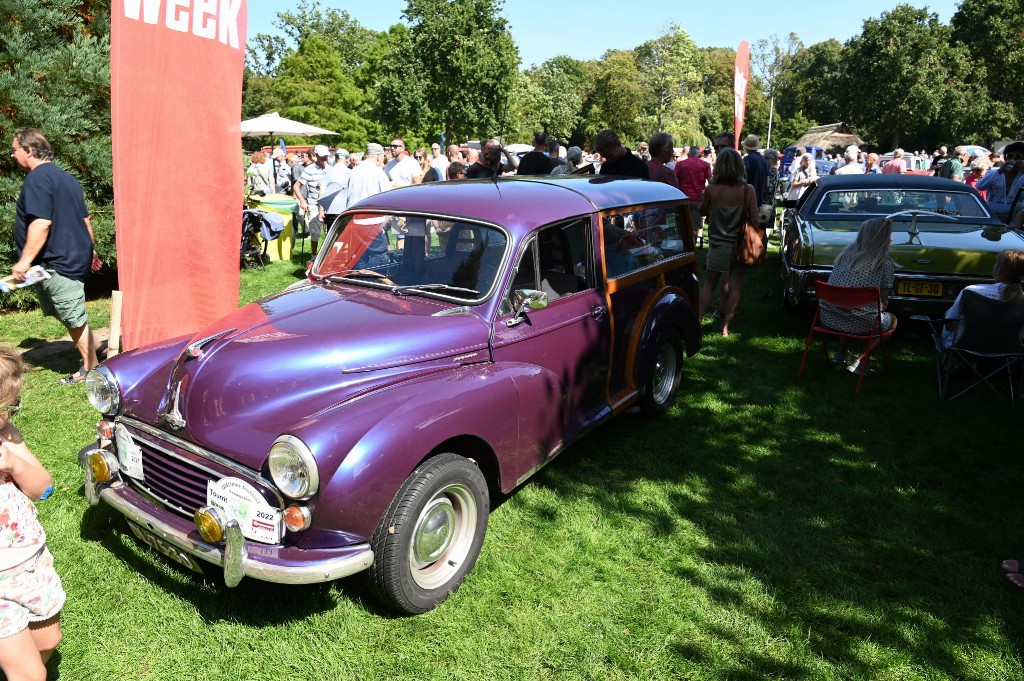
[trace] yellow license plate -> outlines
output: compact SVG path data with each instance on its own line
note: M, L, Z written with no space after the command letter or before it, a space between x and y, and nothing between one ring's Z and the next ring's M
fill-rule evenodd
M910 280L901 280L898 282L897 293L902 295L940 297L944 294L942 284L937 282Z

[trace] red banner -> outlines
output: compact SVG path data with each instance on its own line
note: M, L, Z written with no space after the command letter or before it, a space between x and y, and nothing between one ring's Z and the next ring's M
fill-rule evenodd
M237 307L239 288L239 252L243 195L240 133L242 82L247 20L246 0L113 0L111 14L111 88L113 165L119 285L123 293L122 348L132 349L170 337L193 333Z
M739 45L736 56L734 76L734 115L735 147L738 151L741 140L741 134L744 122L747 87L749 79L749 68L750 60L749 45L748 41L742 41Z

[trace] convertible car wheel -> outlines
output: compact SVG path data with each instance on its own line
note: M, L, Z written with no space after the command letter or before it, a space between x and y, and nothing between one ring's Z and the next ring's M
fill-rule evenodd
M665 414L674 403L680 386L683 358L682 344L678 333L673 329L667 329L659 335L655 344L655 353L647 366L642 368L640 375L641 387L640 407L643 414L649 418L657 418Z
M442 454L423 463L409 476L376 529L371 542L374 553L374 562L366 574L371 588L379 598L400 611L414 615L433 609L457 589L477 559L485 536L489 512L489 497L486 481L476 464L456 454Z

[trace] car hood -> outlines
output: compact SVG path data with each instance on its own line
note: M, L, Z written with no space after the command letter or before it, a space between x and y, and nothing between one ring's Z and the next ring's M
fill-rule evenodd
M165 414L176 406L186 425L175 433L258 469L275 437L345 401L415 375L490 359L488 323L472 310L421 297L396 296L389 291L366 288L306 285L240 308L195 335L178 354L124 393L124 413L149 423L167 428ZM119 364L132 361L129 355L107 365L120 373Z
M893 243L890 253L903 272L922 272L936 274L972 274L989 277L998 253L1009 248L1024 248L1024 240L1019 233L988 225L952 231L945 229L932 231L927 224L923 225L917 235L912 236L908 231L911 223L898 221L893 224ZM847 221L821 221L810 224L810 240L813 250L811 265L831 266L841 251L855 239L860 224Z

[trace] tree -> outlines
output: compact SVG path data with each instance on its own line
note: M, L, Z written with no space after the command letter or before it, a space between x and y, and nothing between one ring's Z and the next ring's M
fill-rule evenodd
M989 143L1000 137L1021 138L1024 134L1024 94L1018 86L1011 85L1007 74L1019 74L1024 67L1024 15L1021 11L1020 0L963 0L951 20L952 41L969 51L972 61L979 66L978 78L989 96L978 101L977 105L987 105L985 113L975 125Z
M847 56L843 45L833 38L800 50L794 55L791 67L779 74L783 84L778 88L776 105L782 117L802 117L806 120L817 121L824 123L839 122L846 118L840 95Z
M674 23L661 37L643 43L634 50L641 76L641 84L647 89L650 100L652 125L647 126L646 132L648 136L671 127L696 129L698 125L699 100L702 96L699 87L704 64L702 54L688 34ZM675 125L669 126L669 118L672 113L677 117L686 117L681 121L672 121Z
M908 141L916 142L915 134L918 130L964 110L970 97L970 75L965 70L970 65L962 49L950 45L950 29L939 22L936 14L906 5L900 5L878 18L865 20L861 34L846 44L845 74L836 93L849 112L850 122L863 131L861 136L887 142L894 148Z
M432 125L444 131L448 140L466 139L470 136L503 134L509 118L509 99L516 79L519 60L518 51L504 19L499 15L503 0L408 0L403 16L409 21L414 52L422 65L426 99L430 105Z
M777 35L773 35L768 39L761 39L755 45L751 54L752 65L764 86L764 94L770 99L770 107L773 108L775 100L788 85L790 81L785 76L794 69L796 57L803 48L803 44L796 33L792 32L787 35L785 44L781 43Z
M368 122L357 113L362 107L362 95L350 77L346 75L339 56L320 35L313 34L302 40L297 51L284 57L281 61L277 77L273 79L271 86L274 97L283 104L280 111L283 116L338 132L338 136L333 136L326 140L336 145L357 148L368 141Z
M583 73L577 62L568 57L558 57L545 62L539 67L532 68L525 73L535 85L535 91L530 97L539 97L545 105L532 128L533 133L540 129L563 141L567 141L576 129L580 121L583 104ZM530 106L530 102L522 102L523 105Z
M427 86L420 62L416 57L410 29L402 24L395 24L387 32L378 34L371 49L367 51L364 67L360 69L357 83L363 90L369 103L368 116L383 128L384 136L392 135L422 137L421 132L428 128L431 118L431 109L427 97Z
M609 51L596 63L590 77L594 86L583 107L583 128L586 139L590 139L603 128L615 129L624 140L633 141L646 140L647 136L643 124L644 109L648 95L641 83L637 61L632 51Z
M113 199L110 127L109 34L109 3L96 0L0 0L0 20L6 28L0 35L0 128L10 134L16 127L35 127L43 130L54 149L57 163L72 172L81 183L88 202L106 205ZM22 175L10 164L0 174L0 204L12 203L20 190Z

